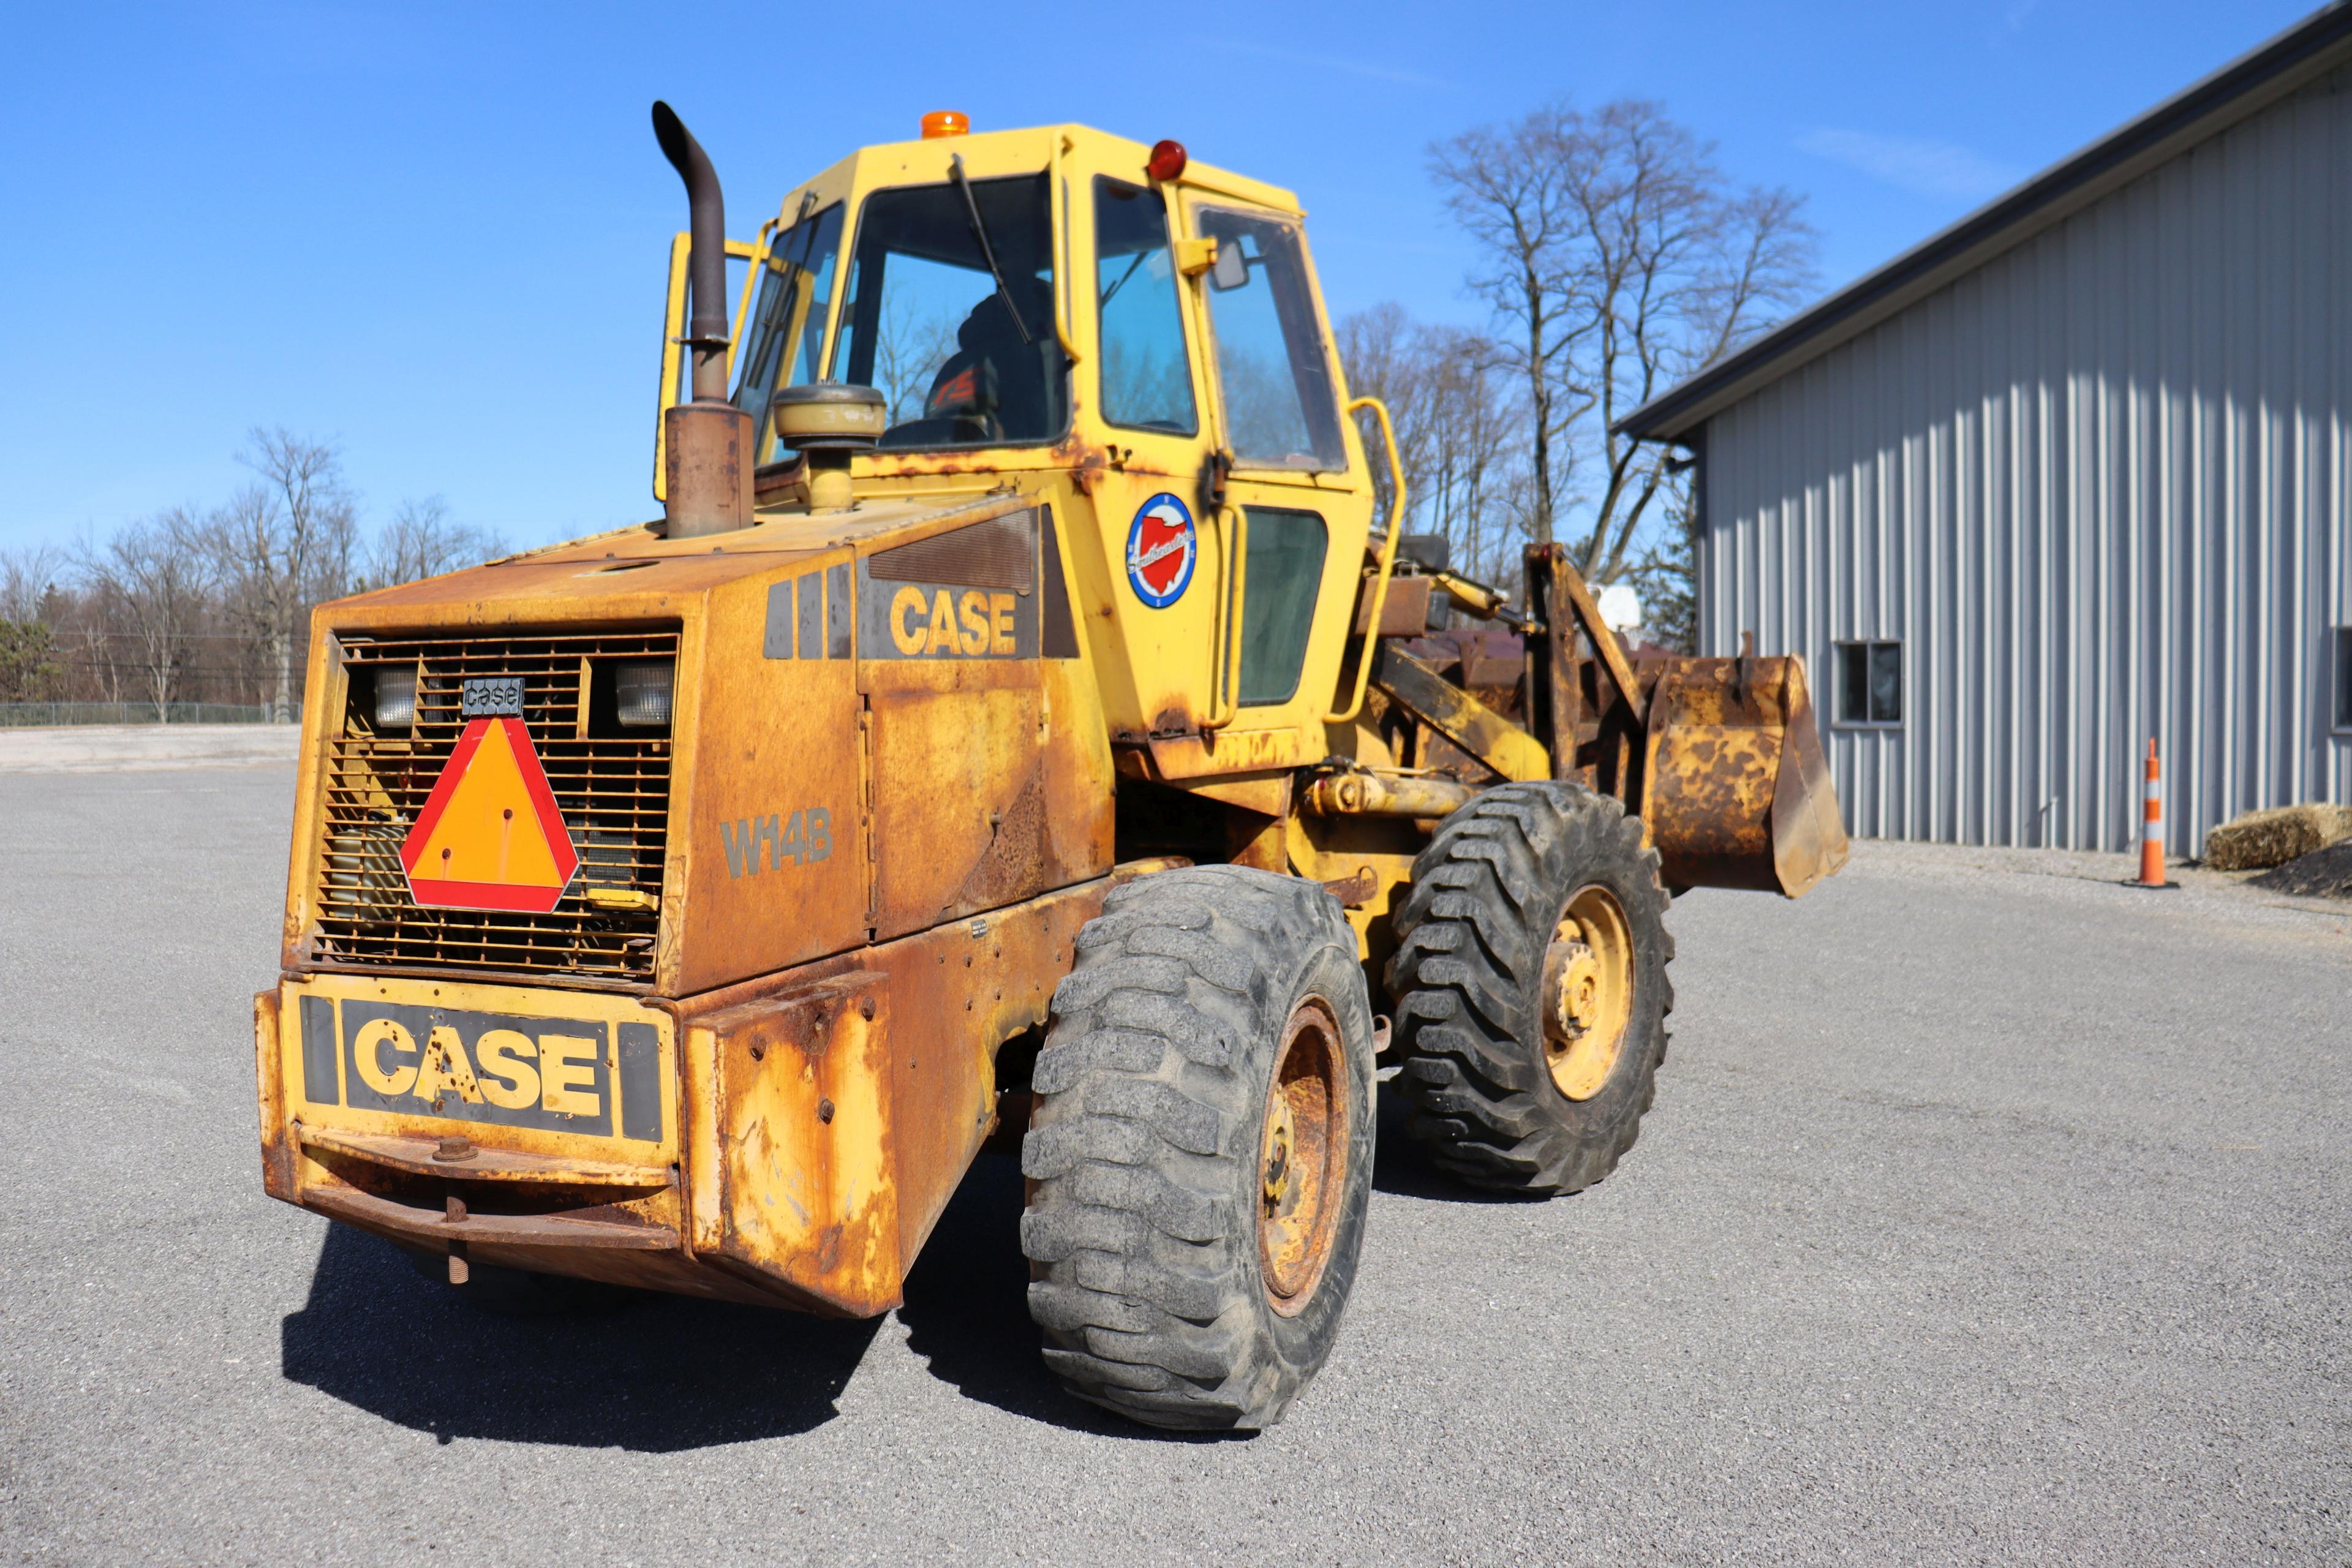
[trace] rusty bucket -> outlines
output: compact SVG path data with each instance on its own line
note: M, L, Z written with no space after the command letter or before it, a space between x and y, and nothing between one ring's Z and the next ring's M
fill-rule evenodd
M1653 686L1647 708L1648 827L1668 884L1772 890L1795 898L1845 865L1850 848L1812 711L1801 658L1742 658L1668 660Z

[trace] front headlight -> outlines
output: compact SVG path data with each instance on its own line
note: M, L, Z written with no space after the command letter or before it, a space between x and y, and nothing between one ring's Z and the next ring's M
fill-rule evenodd
M379 668L374 677L373 724L378 732L403 731L414 727L416 710L417 668L414 666Z
M667 659L624 661L614 667L617 721L622 726L635 728L666 727L670 723L673 705L674 661Z

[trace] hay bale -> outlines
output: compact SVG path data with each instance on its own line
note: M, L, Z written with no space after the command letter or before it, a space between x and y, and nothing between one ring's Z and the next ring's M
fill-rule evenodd
M2202 863L2210 869L2246 870L2278 867L2352 837L2352 807L2321 804L2306 804L2247 813L2209 832Z
M2250 879L2251 884L2292 896L2335 898L2352 901L2352 837L2304 856Z

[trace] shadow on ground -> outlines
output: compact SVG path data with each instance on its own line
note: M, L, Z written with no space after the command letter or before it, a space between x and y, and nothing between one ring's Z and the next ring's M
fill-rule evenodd
M513 1318L485 1311L421 1274L392 1244L341 1225L329 1227L307 1303L281 1324L283 1374L386 1420L436 1436L667 1452L801 1434L835 1417L839 1396L873 1341L879 1321L849 1322L646 1292L620 1292L615 1309L586 1316ZM1227 1436L1150 1429L1069 1395L1045 1368L1026 1305L1027 1265L1018 1247L1024 1185L1014 1159L984 1153L967 1173L917 1262L898 1316L931 1373L971 1399L1043 1424L1117 1437L1198 1442ZM1414 1147L1384 1097L1374 1175L1378 1191L1425 1200L1463 1203L1525 1201L1471 1189L1432 1168Z
M806 1432L835 1417L837 1398L869 1346L878 1322L836 1321L646 1292L624 1292L617 1309L584 1317L514 1319L482 1311L419 1273L390 1243L340 1225L329 1227L307 1303L281 1323L283 1375L391 1422L439 1436L669 1453Z
M1426 1201L1468 1205L1517 1205L1538 1200L1521 1194L1476 1188L1433 1165L1406 1128L1411 1111L1402 1092L1392 1083L1381 1086L1377 1103L1374 1187L1377 1192Z
M1111 1437L1181 1442L1226 1441L1253 1435L1177 1432L1148 1427L1074 1397L1047 1371L1040 1355L1040 1335L1027 1310L1028 1264L1019 1246L1019 1221L1024 1204L1023 1180L1015 1159L984 1153L974 1163L945 1211L910 1275L898 1317L908 1331L908 1348L927 1361L932 1373L971 1399L1041 1423Z

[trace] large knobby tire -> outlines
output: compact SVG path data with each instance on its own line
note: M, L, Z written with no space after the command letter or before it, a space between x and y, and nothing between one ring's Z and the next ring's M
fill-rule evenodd
M1338 902L1316 882L1218 865L1157 873L1114 890L1077 938L1076 967L1057 988L1047 1041L1034 1066L1035 1109L1022 1156L1032 1188L1021 1241L1034 1266L1028 1300L1051 1368L1076 1395L1152 1426L1195 1429L1261 1428L1276 1421L1328 1355L1358 1263L1373 1162L1373 1022L1354 936Z
M1642 847L1642 826L1614 800L1570 783L1509 783L1485 792L1446 819L1414 863L1412 889L1395 921L1398 947L1388 971L1412 1133L1436 1164L1474 1186L1533 1194L1574 1193L1604 1178L1633 1143L1665 1051L1672 990L1665 971L1674 951L1656 851Z

